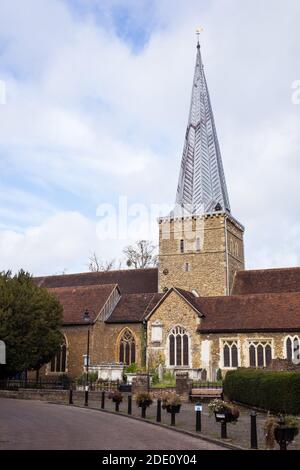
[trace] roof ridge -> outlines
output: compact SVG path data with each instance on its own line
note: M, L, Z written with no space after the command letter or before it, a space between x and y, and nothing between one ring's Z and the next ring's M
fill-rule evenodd
M33 276L33 279L40 279L58 277L68 277L82 275L89 275L93 276L100 275L106 275L112 273L121 273L125 272L128 273L141 271L143 272L159 270L155 267L150 267L152 268L145 268L129 269L125 269L105 271L91 271L79 272L60 274L53 274L47 275Z
M274 268L267 268L257 269L241 270L236 272L236 274L237 276L241 274L249 273L266 272L270 271L274 272L277 271L287 271L300 270L300 266L296 266L298 267L292 267Z
M58 290L63 291L61 290L82 289L87 290L91 289L108 288L114 288L118 287L118 284L114 283L112 284L102 284L84 285L80 285L56 287L46 287L47 290L51 291Z

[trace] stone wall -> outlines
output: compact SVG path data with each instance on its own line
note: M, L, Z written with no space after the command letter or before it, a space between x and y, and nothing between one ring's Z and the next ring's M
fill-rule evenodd
M234 271L244 269L243 229L224 215L215 215L202 218L187 219L187 226L185 219L184 225L179 221L161 220L159 226L159 288L162 293L166 288L177 287L190 291L195 290L202 296L210 296L225 295L230 292ZM184 240L185 248L184 253L181 253L180 244L182 239ZM197 237L200 241L200 250L197 250ZM186 270L186 263L188 263L188 270ZM226 285L229 279L230 286Z
M35 400L48 401L60 403L64 403L68 404L69 400L69 390L49 390L27 389L21 389L17 391L7 390L0 390L0 398L11 398L20 399ZM94 401L98 401L100 404L101 396L101 392L91 391L89 393L89 400ZM73 396L74 400L78 400L84 402L84 391L73 391Z
M132 395L135 397L138 393L149 392L150 390L150 376L147 374L138 374L133 378L132 383Z
M190 366L197 369L201 367L201 340L200 335L196 333L197 328L200 323L200 317L191 306L174 291L173 291L157 309L150 318L147 325L147 359L149 368L156 367L161 363L168 367L169 363L168 352L168 337L172 328L176 326L181 326L185 328L189 336L190 350ZM162 330L162 341L153 343L152 340L152 325L157 323L161 324Z
M271 340L272 354L273 359L285 359L285 340L289 333L282 332L282 333L258 333L219 334L201 335L201 341L206 341L210 343L210 369L208 372L209 380L214 380L218 369L222 370L223 377L229 369L225 368L223 364L222 350L222 342L225 340L238 342L239 363L239 367L249 367L249 341L261 341Z
M300 372L300 364L298 365L294 364L290 362L286 359L273 359L269 367L267 367L268 370L273 371L287 371L291 372L295 371L296 372Z
M143 337L142 328L143 328L141 323L135 324L106 324L102 322L97 322L94 327L94 332L93 353L91 359L92 363L96 365L103 363L119 362L119 341L122 334L127 327L132 333L135 339L136 351L136 361L139 366L141 366L142 358L142 342L143 344L142 335Z
M176 373L176 393L181 397L183 401L188 402L191 389L192 383L189 379L189 378L188 374L184 373L180 374L179 372L177 375Z
M90 325L90 365L97 365L105 363L119 362L119 340L121 335L125 328L128 328L134 336L136 347L136 362L140 367L142 360L142 324L108 324L98 321L94 325ZM67 367L66 374L73 379L81 375L84 369L84 356L87 352L87 342L88 326L82 326L64 326L62 331L65 336L67 345ZM55 377L60 374L55 373L51 373L49 365L40 369L40 376Z

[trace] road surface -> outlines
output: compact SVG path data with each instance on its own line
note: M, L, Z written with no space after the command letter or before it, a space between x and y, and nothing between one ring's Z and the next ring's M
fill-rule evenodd
M225 450L221 447L192 437L135 420L93 410L52 404L46 402L9 399L0 398L0 449L51 450L55 449L80 450Z

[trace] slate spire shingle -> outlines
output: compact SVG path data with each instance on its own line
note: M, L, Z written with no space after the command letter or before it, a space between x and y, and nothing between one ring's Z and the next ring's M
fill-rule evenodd
M197 47L197 54L191 101L190 111L184 146L179 180L176 199L176 206L184 208L187 212L197 214L225 211L230 212L230 206L223 167L217 134L202 60L199 41Z

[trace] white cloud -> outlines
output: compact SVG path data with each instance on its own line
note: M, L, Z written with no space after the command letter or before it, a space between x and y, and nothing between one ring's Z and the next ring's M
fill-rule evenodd
M74 10L68 1L46 0L2 0L0 6L0 79L6 82L7 104L0 107L0 170L5 184L0 189L1 239L12 240L13 249L0 249L1 264L6 267L27 267L36 272L55 272L62 269L79 270L85 268L86 250L98 248L93 217L98 203L112 201L124 193L133 201L142 203L169 202L174 200L189 103L195 56L193 33L197 24L203 24L205 31L201 39L203 55L221 145L233 212L246 226L246 244L247 264L251 267L299 264L298 227L299 124L300 106L291 105L291 84L299 78L299 27L300 3L296 0L252 0L191 1L167 0L153 2L148 26L145 17L150 2L124 1L89 1L90 9L86 15ZM130 26L147 29L149 40L144 49L134 52L132 45L119 37L111 12L121 6L129 12L129 21L123 37L131 33ZM64 255L57 238L67 245L67 235L58 236L60 230L69 235L65 221L75 212L78 236L75 241L78 256L73 256L72 242ZM116 257L124 245L124 241L105 245L104 255L112 249L112 257ZM54 246L52 256L45 254L47 243ZM88 3L79 1L83 10Z

